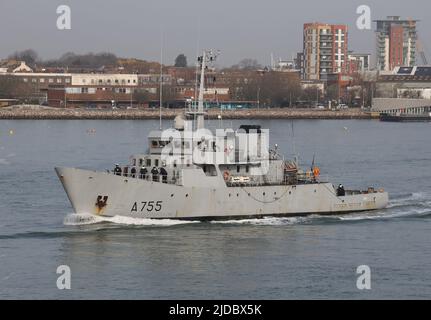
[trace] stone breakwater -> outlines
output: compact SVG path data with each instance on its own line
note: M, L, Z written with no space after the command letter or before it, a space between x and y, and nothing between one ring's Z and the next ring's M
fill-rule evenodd
M48 119L57 120L65 119L70 120L128 120L159 119L159 109L141 109L119 110L98 110L76 109L67 109L19 108L6 108L0 110L0 119L15 119L44 120ZM221 112L217 109L212 109L208 111L207 119L217 119L220 114L223 119L372 119L376 117L371 114L364 112L358 109L351 109L335 111L327 110L272 108L273 109L254 109L232 110L225 110ZM162 119L172 119L177 115L183 112L183 109L162 109Z

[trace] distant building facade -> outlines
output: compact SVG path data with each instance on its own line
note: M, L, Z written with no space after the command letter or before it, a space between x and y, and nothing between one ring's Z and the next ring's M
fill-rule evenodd
M416 48L417 34L416 30L417 20L408 19L403 21L399 16L390 16L383 20L376 20L376 31L377 55L377 69L383 71L389 71L398 66L414 66L416 62Z
M25 62L26 61L20 61L12 59L10 59L6 60L0 61L0 73L6 73L11 72L9 73L29 72L33 72L33 69L28 66Z
M376 97L385 98L396 98L419 99L431 99L431 67L421 67L415 66L413 67L396 67L391 73L381 74L379 76L376 83Z
M348 29L347 25L339 25L319 23L305 23L303 30L303 37L302 76L303 80L319 80L324 79L327 74L336 73L342 73L346 72L347 68L348 42Z
M358 73L362 73L362 74L368 71L370 71L371 59L371 54L363 54L350 52L349 51L347 60L348 62L348 73L351 74Z

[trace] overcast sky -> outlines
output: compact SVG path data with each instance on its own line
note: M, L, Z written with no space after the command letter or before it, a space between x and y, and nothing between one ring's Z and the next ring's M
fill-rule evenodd
M348 24L350 33L349 38L349 48L359 52L368 52L374 54L375 37L373 31L361 31L356 28L356 8L364 3L372 8L372 19L384 18L388 15L399 15L403 17L419 19L419 35L426 47L428 56L431 60L431 2L427 0L299 0L295 1L283 0L121 0L0 0L0 58L4 58L14 51L32 48L37 51L42 58L55 58L68 51L79 53L107 51L126 57L134 57L155 61L160 59L161 36L163 32L164 63L171 64L178 53L185 53L190 64L196 55L197 47L221 49L219 64L226 66L231 65L246 57L255 58L262 64L269 65L271 52L277 58L291 59L293 53L302 50L302 23L316 21L330 23ZM57 17L56 8L62 4L69 5L72 12L72 29L60 31L56 26Z

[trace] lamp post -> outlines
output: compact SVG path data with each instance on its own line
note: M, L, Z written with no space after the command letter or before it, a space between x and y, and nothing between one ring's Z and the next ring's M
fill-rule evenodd
M257 94L257 104L259 110L260 108L260 87L258 87Z

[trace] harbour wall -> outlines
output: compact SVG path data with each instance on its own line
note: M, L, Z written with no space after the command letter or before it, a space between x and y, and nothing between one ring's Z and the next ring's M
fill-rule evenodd
M132 120L155 119L159 119L159 110L155 109L103 110L73 109L64 109L42 108L9 107L0 109L0 119L16 119L43 120L50 119L55 120L66 119L111 120ZM331 110L299 109L278 108L264 109L259 109L225 110L213 109L209 110L206 118L212 119L216 119L220 116L224 119L373 119L379 117L374 114L357 109L348 109L335 111ZM162 109L162 119L172 119L177 115L183 112L183 109Z

